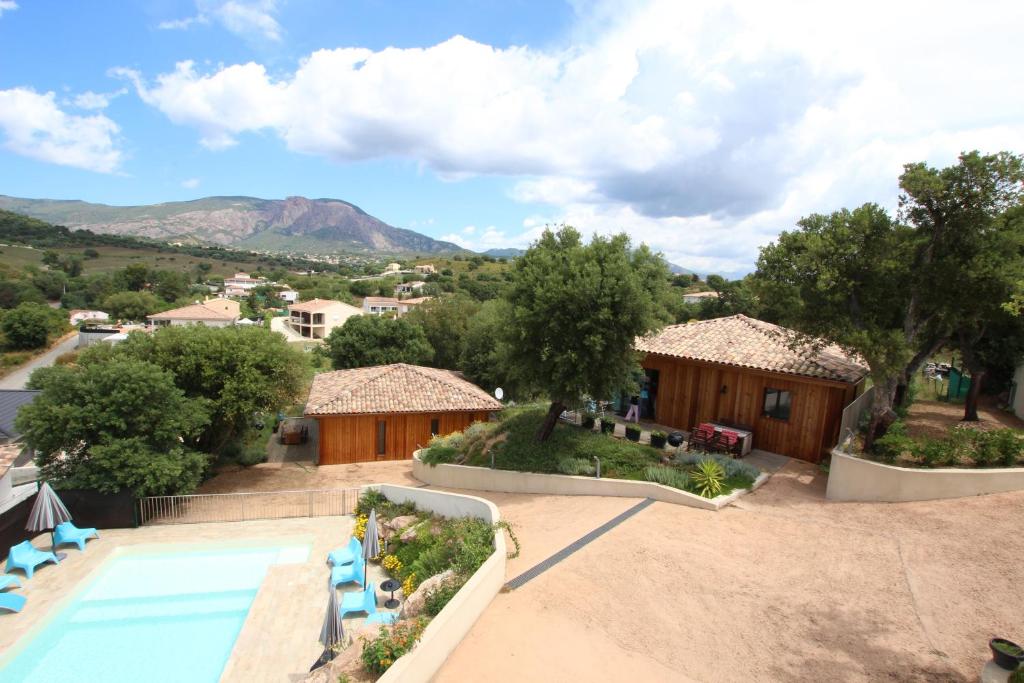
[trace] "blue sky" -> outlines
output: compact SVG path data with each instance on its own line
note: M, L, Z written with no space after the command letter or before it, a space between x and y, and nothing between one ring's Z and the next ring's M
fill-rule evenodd
M466 2L314 0L157 0L132 3L0 0L0 193L28 197L76 198L115 204L140 204L217 195L340 197L387 221L475 248L525 246L546 223L567 221L587 232L625 231L663 251L672 261L702 272L743 273L751 268L759 247L807 213L874 201L893 207L901 164L919 159L946 165L963 149L1024 151L1024 96L1016 85L1020 62L1014 30L1024 18L1019 2L980 2L965 8L924 3L858 3L856 8L746 2L472 0Z

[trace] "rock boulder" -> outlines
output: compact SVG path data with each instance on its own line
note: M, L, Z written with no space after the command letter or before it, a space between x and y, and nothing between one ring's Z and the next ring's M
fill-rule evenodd
M422 613L425 603L425 597L427 593L433 590L438 586L448 580L454 577L454 572L450 569L424 580L415 591L409 596L407 596L401 612L401 618L409 618L417 616Z

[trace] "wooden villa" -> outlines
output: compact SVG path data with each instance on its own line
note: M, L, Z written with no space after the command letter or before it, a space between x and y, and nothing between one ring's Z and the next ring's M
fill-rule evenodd
M304 415L316 419L319 427L318 462L322 465L407 459L419 448L426 446L433 434L445 435L463 430L474 422L488 420L491 412L502 409L502 404L484 391L452 371L404 364L395 364L321 373L314 378Z
M741 315L665 327L659 334L637 340L636 348L645 354L642 363L645 373L640 417L687 432L702 422L715 422L748 429L753 432L753 447L816 463L838 442L843 409L861 393L868 370L865 365L832 345L817 349L813 344L794 345L795 332Z

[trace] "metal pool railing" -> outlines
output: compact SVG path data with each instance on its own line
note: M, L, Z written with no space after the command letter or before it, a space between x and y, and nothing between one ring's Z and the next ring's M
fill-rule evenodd
M354 513L360 494L360 488L341 489L305 490L145 497L139 500L139 520L142 525L177 524L213 522L228 522L302 517L336 516Z

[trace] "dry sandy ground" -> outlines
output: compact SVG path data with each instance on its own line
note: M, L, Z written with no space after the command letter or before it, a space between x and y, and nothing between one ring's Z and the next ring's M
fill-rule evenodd
M963 418L964 404L919 400L910 406L907 421L908 432L911 436L939 438L946 436L950 427L959 424ZM971 425L976 428L985 430L1006 427L1017 429L1024 429L1024 422L1011 413L998 407L994 397L982 396L979 400L979 422Z
M986 640L997 634L1024 639L1024 542L1018 530L1024 517L1024 492L949 501L902 504L838 504L824 501L825 478L816 468L792 462L761 488L718 514L657 502L518 590L499 594L437 676L438 681L592 680L709 681L763 680L924 681L974 681L988 656ZM495 501L523 542L523 556L508 563L509 579L638 502L630 499L475 493ZM251 475L261 490L355 484L389 480L409 484L408 463L323 467L301 477L283 468L281 486L274 486L275 475L257 470L233 475L232 484L242 488Z

